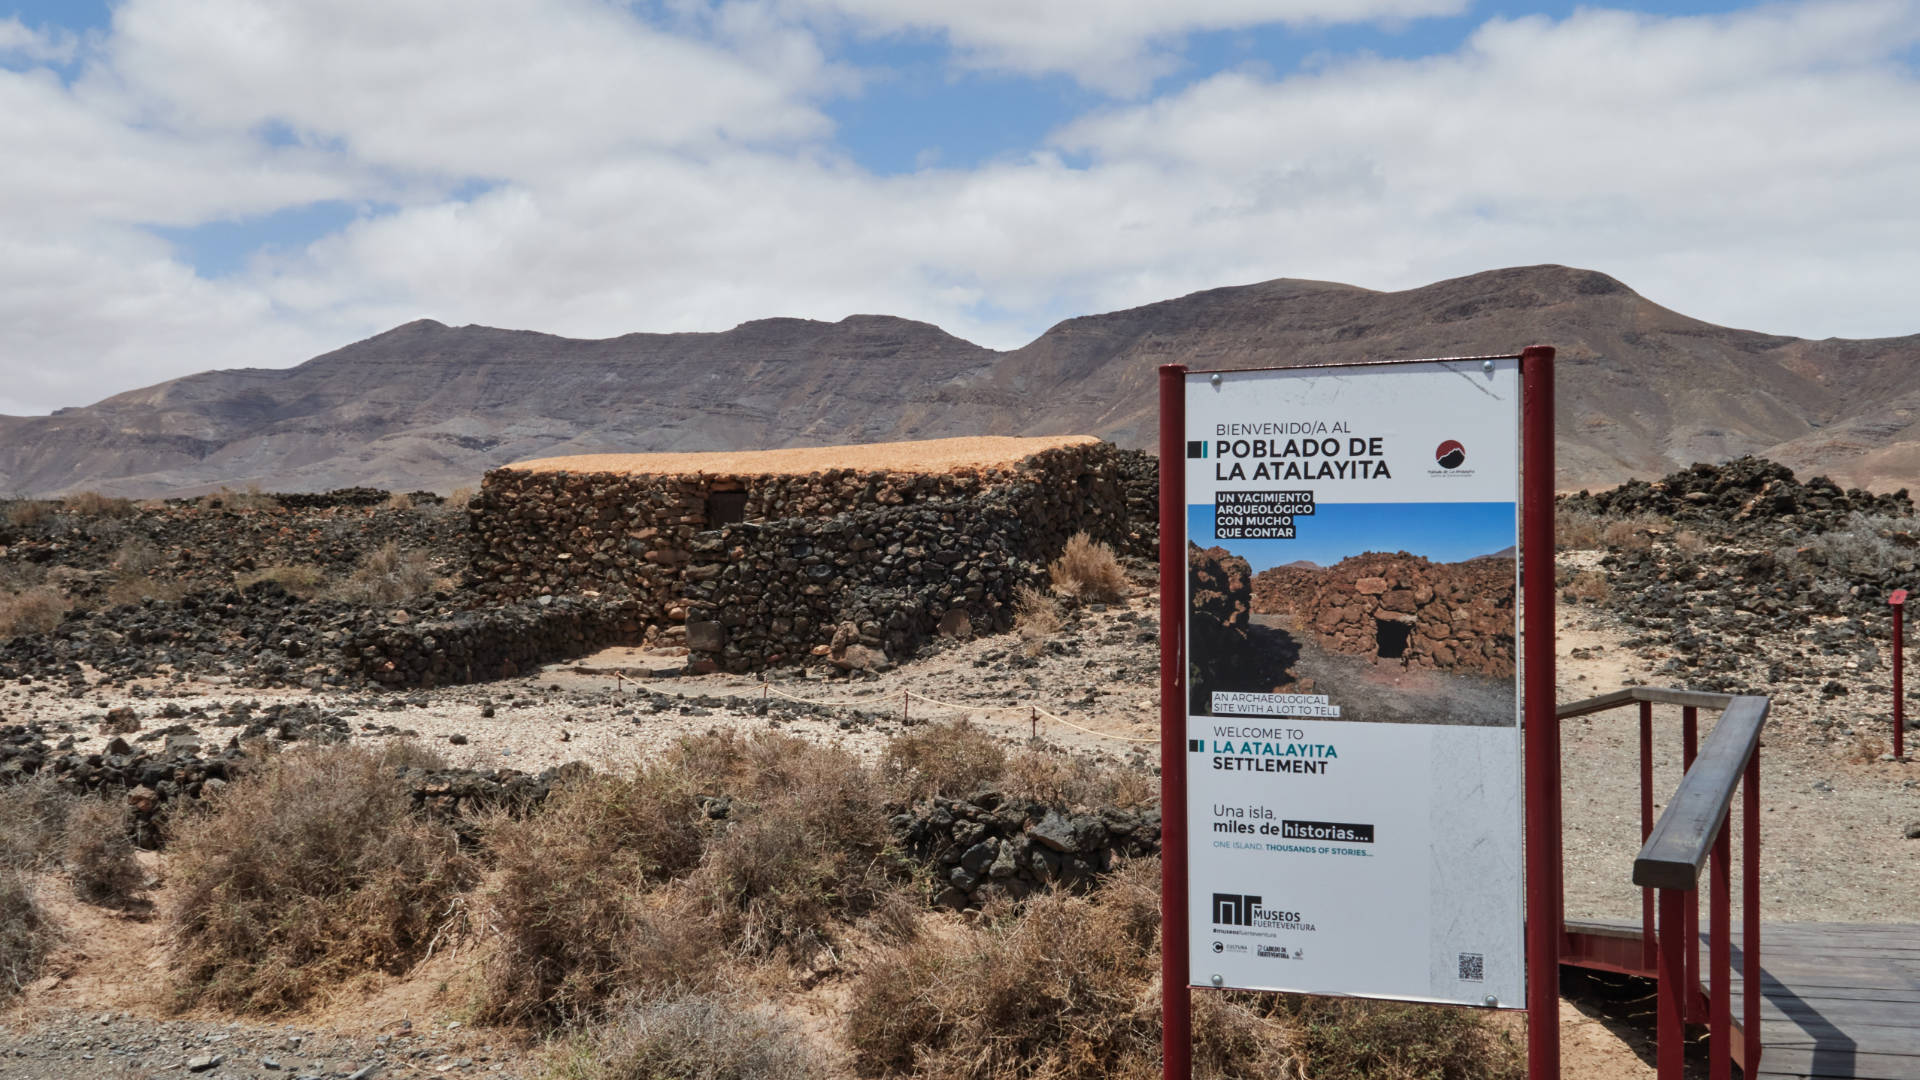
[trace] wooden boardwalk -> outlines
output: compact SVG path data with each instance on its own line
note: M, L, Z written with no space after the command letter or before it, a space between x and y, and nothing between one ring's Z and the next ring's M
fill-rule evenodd
M1762 992L1760 1077L1878 1080L1920 1080L1920 924L1764 923L1761 944ZM1744 984L1741 979L1740 928L1733 930L1733 1004L1737 1027ZM1569 931L1590 928L1639 939L1639 924L1569 922ZM1703 962L1707 947L1702 934Z

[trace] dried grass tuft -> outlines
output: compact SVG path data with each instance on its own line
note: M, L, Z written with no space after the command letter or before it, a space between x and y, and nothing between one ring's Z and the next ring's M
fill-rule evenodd
M0 865L0 1002L12 997L34 980L53 943L53 928L35 900L25 879L19 871L9 866Z
M1021 584L1014 589L1013 600L1016 632L1021 640L1021 651L1029 656L1037 655L1064 625L1058 600L1030 584Z
M432 591L438 583L426 552L419 550L402 550L396 541L390 540L363 558L360 564L335 590L337 596L346 602L371 606L383 606L401 603Z
M38 586L14 592L0 593L0 639L16 636L47 633L58 627L71 605L70 599L57 588L50 586Z
M1000 741L981 728L965 720L929 723L892 739L883 750L880 762L881 775L908 802L933 796L964 796L1001 781L1006 772L1008 754Z
M1086 532L1077 532L1069 538L1061 556L1049 565L1052 589L1057 594L1094 602L1115 602L1124 598L1130 590L1130 584L1123 566L1110 546L1095 540Z
M88 903L111 908L127 908L137 903L146 874L135 857L127 808L123 802L89 798L80 800L68 817L64 833L64 863L76 896Z
M824 1061L795 1025L767 1009L740 996L710 993L673 996L631 1003L589 1036L578 1037L553 1067L553 1080L804 1080L828 1074Z

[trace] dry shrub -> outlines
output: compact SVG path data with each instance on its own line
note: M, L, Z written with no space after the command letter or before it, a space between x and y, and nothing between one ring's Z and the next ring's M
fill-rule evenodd
M188 592L188 588L183 582L162 580L147 576L120 576L106 589L106 597L109 603L115 605L137 605L149 600L162 602L177 600Z
M59 856L68 818L79 799L48 776L42 775L0 787L0 866L22 869L52 866Z
M281 507L277 496L263 493L259 484L249 484L244 492L236 492L223 486L220 491L199 497L199 504L206 508L223 508L235 511L271 511Z
M1586 550L1600 548L1603 534L1608 519L1593 512L1560 504L1555 511L1555 538L1557 550Z
M1563 594L1575 599L1596 603L1605 603L1611 598L1611 589L1606 573L1596 570L1587 570L1574 574L1563 590Z
M498 885L486 898L486 916L500 944L488 966L479 1004L482 1018L507 1022L562 1023L592 1014L624 987L646 981L671 982L674 970L694 972L707 946L693 920L678 922L644 902L646 888L691 869L699 861L705 832L700 808L683 772L668 765L653 765L624 777L597 774L579 777L554 791L539 810L519 819L494 818L485 828L499 873ZM694 963L673 963L675 953Z
M1669 532L1672 524L1666 519L1652 514L1639 514L1609 521L1602 530L1601 539L1603 545L1611 549L1643 551L1651 548L1656 538Z
M827 1067L796 1026L767 1009L733 995L693 994L638 1001L626 1007L605 1026L575 1042L550 1073L557 1080L806 1080L827 1074Z
M136 537L123 543L114 556L112 563L113 568L120 577L140 577L149 575L163 564L164 556L154 544L143 538Z
M15 868L0 865L0 1001L15 995L34 979L53 942L52 927L34 899L24 878Z
M1525 1075L1523 1055L1511 1034L1487 1022L1485 1015L1473 1010L1426 1005L1287 995L1276 998L1277 1012L1291 1030L1294 1048L1304 1065L1303 1073L1318 1080L1521 1080Z
M1030 656L1037 654L1062 627L1064 623L1058 602L1051 596L1029 584L1021 584L1014 589L1013 600L1015 616L1015 629L1021 639L1023 652Z
M837 925L879 915L877 930L900 932L908 928L897 915L908 870L893 845L885 786L852 754L777 733L761 733L740 742L741 773L729 790L735 792L727 828L709 843L703 861L686 883L718 936L737 954L754 957L784 956L804 962L835 941Z
M325 588L327 580L323 570L312 565L275 565L236 575L235 587L243 591L265 582L274 583L291 595L305 599L319 595Z
M1144 769L1096 759L1083 754L1073 754L1052 746L1024 748L1010 755L998 788L1006 795L1058 807L1085 806L1135 808L1156 804L1159 797L1159 778Z
M181 895L172 923L177 993L183 1004L199 1003L254 1012L285 1011L359 973L403 971L423 955L447 919L452 901L475 881L475 866L459 852L453 830L412 815L409 794L369 750L340 744L273 756L227 788L208 809L179 821L169 872Z
M1673 545L1680 553L1690 556L1696 556L1706 551L1709 546L1708 542L1698 533L1689 529L1681 529L1673 536Z
M1052 590L1058 594L1095 602L1115 602L1125 597L1129 590L1129 582L1125 571L1114 551L1105 543L1093 540L1085 531L1073 534L1067 542L1061 556L1049 565Z
M864 1076L905 1075L936 1080L993 1080L1044 1076L1050 1080L1148 1080L1159 1075L1161 1025L1157 992L1158 861L1142 860L1122 866L1091 896L1043 893L1013 914L959 931L960 939L928 936L874 965L854 987L845 1030L857 1071ZM1195 1021L1197 1075L1248 1078L1295 1076L1284 1031L1236 1000L1201 994Z
M7 522L13 528L25 530L38 528L53 521L58 509L58 503L45 500L34 500L20 499L10 503L7 513Z
M420 550L401 551L396 541L390 540L363 558L358 566L335 590L339 598L350 603L378 606L400 603L433 590L437 583L427 553Z
M135 512L135 506L130 499L106 496L96 491L84 491L63 497L62 502L64 509L83 518L120 518L132 516Z
M384 505L387 510L406 511L415 509L415 501L409 493L391 492Z
M68 816L64 833L64 862L76 895L85 902L107 907L124 908L136 903L146 873L137 861L130 837L127 808L123 802L81 798Z
M1857 732L1853 736L1848 755L1850 761L1860 764L1870 764L1879 761L1882 755L1891 754L1891 746L1887 740L1871 733Z
M387 741L375 751L382 767L391 769L404 768L423 771L436 771L450 768L450 763L439 751L428 745L410 738L398 738Z
M1006 773L1007 754L999 739L964 719L927 724L891 740L883 751L880 761L881 775L906 800L916 800L934 796L964 796L998 783Z
M474 497L475 489L470 486L462 486L451 491L447 497L444 505L457 509L464 510Z
M48 633L57 627L71 606L71 601L58 589L51 586L39 586L15 592L0 594L0 639L22 635Z
M1920 534L1920 518L1865 514L1852 512L1843 526L1808 538L1804 546L1794 553L1794 561L1830 567L1846 576L1877 578L1898 563L1916 559L1916 536Z

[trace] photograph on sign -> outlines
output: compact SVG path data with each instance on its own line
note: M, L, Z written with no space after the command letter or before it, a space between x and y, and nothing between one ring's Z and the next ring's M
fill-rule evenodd
M1516 651L1519 363L1506 360L1189 374L1186 389L1189 927L1193 984L1517 1007L1524 1005L1519 704Z

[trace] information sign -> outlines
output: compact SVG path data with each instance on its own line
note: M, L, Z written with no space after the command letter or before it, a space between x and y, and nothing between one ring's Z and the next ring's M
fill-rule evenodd
M1185 385L1188 699L1186 737L1187 927L1191 984L1524 1008L1521 716L1516 672L1517 516L1520 462L1520 360L1507 359L1187 374Z

